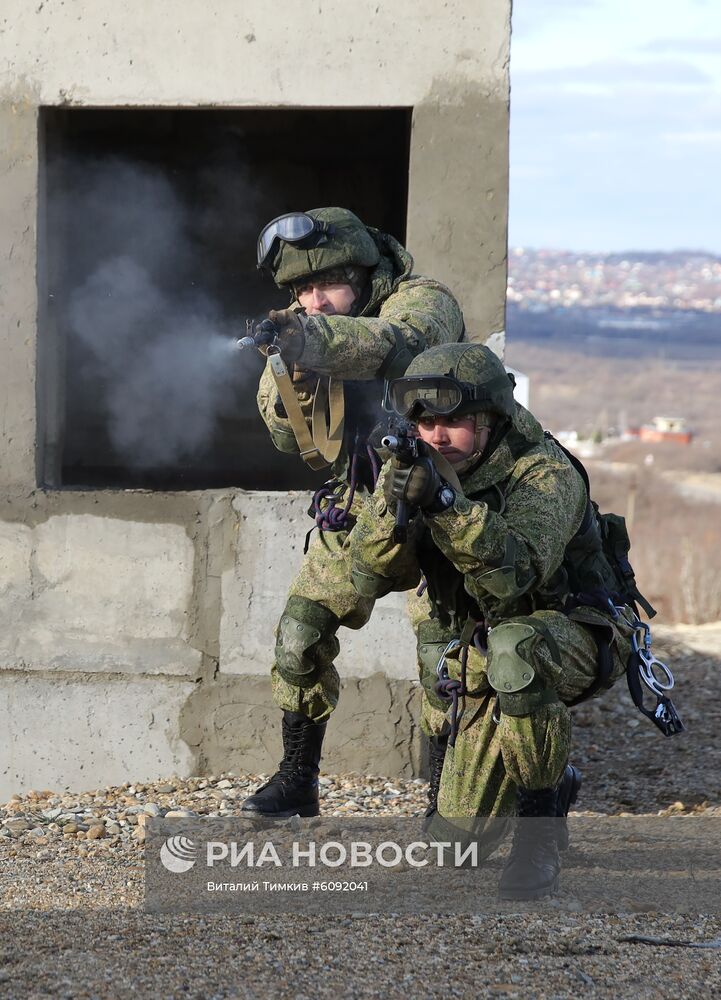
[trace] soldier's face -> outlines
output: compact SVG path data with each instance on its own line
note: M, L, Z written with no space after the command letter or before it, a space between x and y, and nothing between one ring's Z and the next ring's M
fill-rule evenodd
M298 302L308 315L348 315L356 298L356 294L350 284L339 282L326 282L322 281L308 282L296 289Z
M437 416L428 413L421 416L417 424L418 434L421 439L435 448L452 464L459 464L466 460L477 450L482 452L488 442L491 431L489 427L482 427L476 432L476 415L470 415L456 418Z

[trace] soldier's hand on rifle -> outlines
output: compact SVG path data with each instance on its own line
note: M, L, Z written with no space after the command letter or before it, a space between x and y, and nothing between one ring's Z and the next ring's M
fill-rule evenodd
M430 457L420 456L411 464L404 464L395 457L391 459L389 471L384 480L384 494L387 502L404 501L410 508L423 509L434 504L437 494L443 483Z
M305 337L304 316L291 309L271 310L268 317L278 330L275 342L284 361L289 365L298 360L302 355L305 345Z

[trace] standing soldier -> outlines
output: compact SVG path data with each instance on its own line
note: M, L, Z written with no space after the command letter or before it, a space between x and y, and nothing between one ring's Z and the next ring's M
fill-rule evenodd
M277 449L300 454L313 469L331 465L335 477L314 495L314 507L319 530L293 583L279 624L271 676L274 701L282 711L283 760L269 782L243 803L244 810L276 816L317 815L319 763L326 722L337 703L340 679L333 663L340 649L336 633L340 625L358 630L368 622L375 599L359 595L351 583L347 539L359 511L373 488L379 467L372 431L382 416L383 381L401 376L412 359L430 347L464 338L462 311L450 291L437 281L412 274L412 256L392 237L364 224L351 212L340 207L284 215L265 226L258 239L258 266L269 270L278 286L291 292L290 308L269 313L268 362L259 386L258 406Z
M626 669L635 614L628 605L640 600L626 557L618 560L601 539L608 525L595 511L580 471L528 411L513 401L512 384L499 359L482 345L464 343L435 347L413 361L404 376L389 384L389 401L399 417L417 422L416 452L402 461L395 455L383 470L377 490L364 506L350 540L354 580L362 596L373 600L393 590L407 590L425 576L432 612L418 633L421 680L428 698L425 725L429 731L452 730L431 830L440 841L461 830L485 835L506 826L504 822L485 823L477 817L540 817L543 824L516 823L512 853L501 878L501 899L536 898L555 891L567 826L550 818L564 817L579 788L580 775L568 762L572 724L568 707L609 687ZM412 512L406 544L398 544L394 530L399 502Z

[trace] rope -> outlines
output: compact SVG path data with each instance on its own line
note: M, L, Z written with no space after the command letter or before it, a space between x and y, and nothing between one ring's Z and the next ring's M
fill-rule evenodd
M374 491L380 474L381 467L379 459L377 454L370 444L366 444L366 449L371 468L372 484L372 488Z
M474 622L469 617L460 639L461 648L460 665L460 680L455 680L449 677L448 670L443 659L443 674L439 673L439 679L435 685L435 691L443 700L450 701L450 731L448 741L448 746L455 746L456 738L465 709L467 666L469 650L471 644L483 655L487 655L487 629L484 621ZM459 699L463 700L459 712Z
M353 502L359 483L359 464L361 455L360 440L356 437L351 463L350 475L348 484L349 490L345 506L338 506L343 497L346 485L339 480L329 480L314 493L310 510L315 521L315 526L321 531L338 532L347 528ZM372 487L374 491L380 472L380 462L374 449L366 442L365 449L371 470ZM306 535L304 553L307 553L313 528Z
M466 671L468 655L468 645L463 645L460 659L461 673L460 680L454 680L448 676L446 667L446 676L440 677L435 686L436 693L444 700L450 701L450 731L448 741L448 746L455 746L458 729L465 710L466 680ZM463 703L459 713L459 699L463 699Z
M316 526L321 531L337 532L345 529L347 524L358 483L358 464L359 454L356 447L352 456L348 496L345 506L341 508L338 504L343 495L344 485L337 480L333 480L323 485L313 496L312 509L314 513ZM326 500L327 505L324 510L321 505Z

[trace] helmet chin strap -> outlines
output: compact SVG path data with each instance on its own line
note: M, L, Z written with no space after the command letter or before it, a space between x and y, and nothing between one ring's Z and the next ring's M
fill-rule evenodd
M454 463L453 467L457 474L461 475L479 463L482 457L482 452L475 449L473 453L460 463Z

